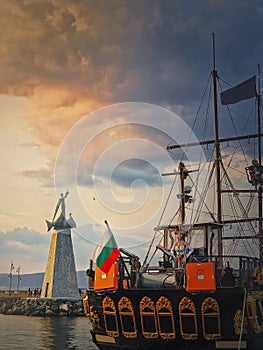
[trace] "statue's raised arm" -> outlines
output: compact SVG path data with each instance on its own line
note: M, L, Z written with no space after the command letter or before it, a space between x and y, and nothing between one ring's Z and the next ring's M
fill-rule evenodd
M61 195L57 203L53 217L52 221L50 221L46 220L48 231L50 231L52 227L55 229L63 229L76 227L76 226L75 222L70 213L70 217L69 220L66 220L66 207L65 200L67 197L69 193L68 189L65 194L65 196L62 192ZM61 206L61 213L57 219L55 220L58 211Z
M65 200L67 197L69 193L68 189L65 194L64 196L62 192L61 195L61 196L58 201L55 210L52 221L53 223L57 214L58 210L60 207L61 205L61 213L65 219L66 217L66 211Z

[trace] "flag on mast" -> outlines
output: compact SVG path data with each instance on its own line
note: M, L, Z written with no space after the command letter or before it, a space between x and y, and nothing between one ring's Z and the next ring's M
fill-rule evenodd
M224 105L233 104L239 102L243 100L249 99L256 96L257 95L256 86L256 76L254 76L249 79L245 81L240 84L233 87L221 93L221 103Z
M100 240L97 246L93 252L91 259L92 260L96 262L96 266L100 268L107 275L111 267L115 262L120 255L115 239L111 230L106 220L105 222L107 228Z

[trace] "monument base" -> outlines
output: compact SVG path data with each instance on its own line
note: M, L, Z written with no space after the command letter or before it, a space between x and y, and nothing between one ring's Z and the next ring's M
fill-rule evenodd
M61 230L53 231L51 240L50 247L46 269L42 287L41 298L79 298L77 279L71 234L71 229L63 229Z

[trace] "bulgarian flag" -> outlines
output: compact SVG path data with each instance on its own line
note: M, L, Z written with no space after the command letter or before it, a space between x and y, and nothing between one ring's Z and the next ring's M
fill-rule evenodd
M95 261L96 262L96 266L100 268L107 275L111 267L120 255L115 239L111 230L106 220L105 222L107 228L105 232L99 242L92 255L91 260Z

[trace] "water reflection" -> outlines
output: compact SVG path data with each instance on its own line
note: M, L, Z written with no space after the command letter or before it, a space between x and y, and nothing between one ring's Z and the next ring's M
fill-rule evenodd
M38 317L12 316L0 315L0 349L7 349L7 348L19 350L29 349L40 350L65 350L70 349L89 350L93 350L97 349L91 340L90 331L89 333L90 327L88 319L84 317L76 317L72 318L66 317Z

